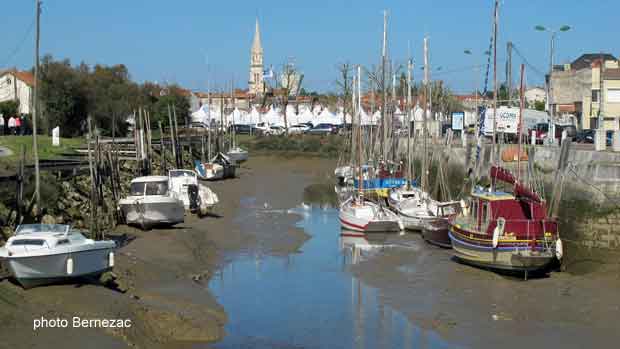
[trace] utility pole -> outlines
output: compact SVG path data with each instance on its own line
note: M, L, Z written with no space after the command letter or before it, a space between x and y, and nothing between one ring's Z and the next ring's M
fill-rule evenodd
M604 84L605 62L603 53L601 53L600 57L599 80L599 100L598 123L598 129L603 130L604 128Z
M39 61L40 33L40 21L41 5L39 0L35 0L36 12L35 52L34 73L33 100L34 98L33 107L33 117L32 121L33 125L33 153L35 169L35 196L36 208L35 215L38 216L40 209L40 175L37 138L37 121L39 105L38 100L39 96L38 91Z

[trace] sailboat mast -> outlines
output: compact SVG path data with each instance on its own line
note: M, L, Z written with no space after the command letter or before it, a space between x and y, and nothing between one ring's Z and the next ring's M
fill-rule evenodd
M423 151L422 166L421 183L421 187L424 192L427 192L428 180L427 176L428 168L427 159L428 155L427 142L428 135L427 118L428 102L427 104L428 95L429 73L428 64L429 66L428 47L428 39L426 36L424 39L424 96L423 121Z
M387 149L386 145L388 128L387 130L387 115L386 111L387 107L386 94L387 92L386 79L387 43L387 12L388 11L384 10L384 26L383 35L382 58L382 67L381 71L382 75L382 108L381 112L382 118L382 126L381 143L382 159L385 160L387 159Z
M40 24L41 4L39 0L35 0L36 12L36 22L35 45L34 79L33 97L34 97L32 122L33 130L33 154L35 169L35 201L37 209L35 213L38 215L41 209L40 196L40 177L37 134L37 119L39 112L39 106L38 101L39 97L38 88L39 66L40 29Z
M524 74L525 68L524 64L521 64L520 75L520 108L518 124L518 140L517 163L517 182L520 182L520 169L521 155L522 133L522 121L524 109Z
M358 65L358 69L357 70L358 78L357 82L358 86L358 156L359 160L358 164L359 176L358 186L360 198L360 200L363 196L363 184L362 161L362 139L361 116L361 66Z
M392 78L392 93L391 100L392 98L390 117L390 123L389 137L391 145L392 151L392 159L395 163L397 156L397 149L394 137L394 117L398 101L396 97L396 75L397 74L393 73Z
M406 104L407 122L407 164L408 168L407 173L408 174L407 181L407 188L410 189L413 175L413 168L411 156L411 106L412 102L411 89L411 84L413 63L410 57L408 61L407 74L407 100Z
M492 160L493 164L496 164L498 159L496 159L496 140L498 105L498 97L497 74L497 49L498 27L499 5L499 0L495 0L494 23L493 45L494 65L494 101L493 132L492 136L493 138L492 143L493 147L492 154Z

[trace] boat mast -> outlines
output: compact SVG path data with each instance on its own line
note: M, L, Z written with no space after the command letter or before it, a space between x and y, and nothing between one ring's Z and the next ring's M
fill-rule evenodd
M413 175L413 168L411 156L411 109L412 100L411 91L411 85L413 65L412 59L409 56L407 71L407 100L406 104L407 122L407 164L408 168L407 171L408 175L407 180L407 189L411 189L411 183Z
M231 82L231 96L232 110L231 114L232 130L231 136L232 140L231 150L235 148L236 146L236 135L235 122L234 115L235 107L234 86L234 77Z
M492 138L493 136L492 145L492 162L495 166L497 164L496 143L497 119L498 97L497 74L497 49L498 27L499 5L499 0L495 0L494 23L493 45L494 65L494 102L493 131ZM494 192L495 188L495 180L493 180L492 189Z
M360 110L357 110L356 99L356 93L355 91L357 83L357 76L353 75L352 90L351 96L352 98L351 102L352 116L351 134L350 132L351 145L350 164L352 165L354 162L355 150L356 146L355 142L354 119L353 119L356 114ZM345 117L345 127L346 125L346 108L344 109ZM361 119L360 122L361 125Z
M427 118L427 114L428 106L427 102L428 98L429 73L429 69L428 67L429 63L428 46L428 37L424 37L424 79L423 83L424 87L424 97L423 120L423 151L422 166L421 183L421 187L422 191L427 192L428 188L428 180L427 176L428 168L427 159L428 155L427 142L428 135Z
M33 134L33 154L35 170L35 198L36 208L35 215L38 215L41 209L40 196L40 180L39 159L38 152L37 129L37 119L39 112L39 106L38 101L39 97L38 88L39 64L40 31L40 24L41 4L39 0L35 0L36 12L36 22L35 45L34 79L33 95L34 99L32 116Z
M386 95L387 91L386 80L387 42L387 12L388 11L384 10L384 24L383 35L382 58L382 87L382 109L381 113L382 117L382 125L383 131L381 135L382 159L387 161L387 149L386 145L388 128L387 130L387 117L386 112L387 106Z
M517 163L517 183L521 182L520 181L520 167L521 155L522 133L522 121L524 109L524 76L525 68L524 64L521 64L520 71L520 109L518 123L518 140Z
M359 169L358 167L359 173L359 178L358 182L359 196L360 203L364 202L363 201L363 184L362 161L362 141L361 118L361 66L358 65L357 71L358 77L357 81L358 87L358 153L359 163L358 161Z
M392 99L390 115L390 126L389 135L392 153L392 161L396 163L396 152L397 152L394 134L394 117L398 101L396 97L396 75L394 72L392 75L392 94L391 99Z

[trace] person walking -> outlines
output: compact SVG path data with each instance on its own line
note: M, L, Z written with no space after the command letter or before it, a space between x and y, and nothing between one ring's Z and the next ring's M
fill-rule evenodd
M15 120L15 131L16 135L22 135L22 121L20 117L18 115Z
M12 116L11 116L8 121L9 134L12 135L14 134L15 128L15 118Z

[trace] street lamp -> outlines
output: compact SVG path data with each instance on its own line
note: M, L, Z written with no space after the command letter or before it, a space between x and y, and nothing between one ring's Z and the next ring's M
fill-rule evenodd
M550 41L550 62L549 79L547 85L547 104L549 113L548 132L548 136L551 135L555 138L554 130L552 130L552 121L554 117L554 111L552 105L552 76L554 61L555 40L556 36L559 32L565 32L570 31L571 27L567 25L562 25L559 29L555 30L551 30L541 25L536 25L534 28L536 31L547 32L551 34Z

